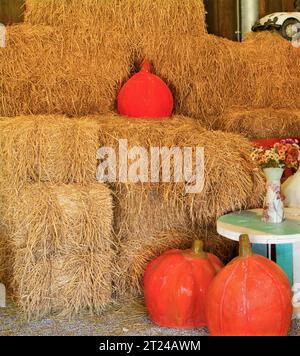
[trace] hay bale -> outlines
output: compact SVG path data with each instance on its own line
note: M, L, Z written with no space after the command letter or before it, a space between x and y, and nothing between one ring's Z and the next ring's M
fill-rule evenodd
M235 106L250 108L259 108L270 107L278 109L285 108L300 108L300 88L295 84L300 75L300 50L293 47L290 42L284 40L280 37L269 33L255 34L242 44L211 35L193 36L181 36L180 39L169 36L153 36L142 40L138 52L138 58L147 57L152 61L157 74L166 81L174 93L176 104L176 113L197 118L204 125L210 128L219 128L218 119L227 109Z
M65 28L72 28L76 26L87 26L103 30L108 29L112 29L120 33L126 33L134 41L138 41L142 36L149 37L156 33L167 33L175 36L180 33L195 34L201 34L206 32L205 17L205 10L202 0L122 0L87 0L83 1L73 0L26 0L26 4L25 21L34 24L42 25L61 26Z
M35 184L25 186L19 194L11 198L4 220L9 228L14 249L16 253L13 266L13 278L14 294L20 307L28 318L40 318L52 313L60 313L65 316L71 316L82 311L88 310L92 313L99 313L111 300L111 284L113 269L112 261L114 257L112 237L112 224L113 216L111 191L102 184L93 184L85 186L77 185L65 185Z
M0 51L0 116L12 116L37 114L65 114L69 116L77 116L95 113L104 113L114 109L117 93L121 83L129 77L132 64L131 53L129 49L128 38L121 33L110 31L99 33L89 29L80 28L68 31L50 27L36 26L22 24L9 27L7 31L7 40L6 47Z
M197 118L201 123L211 128L215 120L223 111L228 104L232 89L232 77L234 69L235 58L239 44L228 40L211 35L193 36L181 36L180 40L166 35L162 38L158 36L153 36L149 38L144 38L139 49L139 58L149 58L152 62L157 75L163 78L168 84L172 90L175 98L175 109L177 113Z
M300 107L300 90L296 83L300 75L300 48L294 48L290 42L285 40L281 36L268 32L249 34L247 40L241 44L238 64L239 70L237 73L240 77L236 79L236 97L232 101L232 106L262 108L269 107L275 109L280 109L285 108L294 109Z
M136 145L144 147L149 152L154 147L177 147L181 148L188 147L203 147L205 151L205 179L203 192L196 194L185 194L185 183L174 183L164 184L158 183L144 184L144 192L153 187L162 192L163 199L171 206L182 212L187 211L191 220L201 225L214 223L216 218L230 211L252 206L261 206L264 189L263 179L260 173L256 171L250 155L252 149L251 142L239 135L219 131L213 132L203 129L197 121L183 117L174 117L170 120L163 122L157 122L142 120L138 122L113 115L98 117L100 136L100 146L113 147L118 153L119 139L128 139L128 148ZM119 199L127 199L127 193L130 189L118 194ZM120 183L121 189L124 184Z
M180 227L182 228L162 231L155 234L149 234L148 238L143 241L137 236L121 243L120 250L120 256L118 261L118 265L120 272L119 279L115 282L117 292L119 297L123 298L127 296L134 297L141 295L143 291L143 277L145 269L148 263L170 249L186 249L190 248L193 241L197 238L204 240L205 250L215 254L221 258L225 262L229 262L232 258L236 249L236 243L223 238L211 230L205 231L206 230L189 229L185 227Z
M266 139L273 138L296 137L300 137L300 111L294 110L277 110L269 108L263 109L252 109L234 108L224 113L219 123L221 129L225 131L243 134L250 139Z
M0 174L0 179L4 190L6 185L19 188L28 182L77 183L84 183L95 182L97 161L96 160L96 152L99 147L98 130L98 124L92 119L71 119L61 116L48 116L44 117L40 116L20 116L22 117L4 119L0 121L0 159L2 163Z

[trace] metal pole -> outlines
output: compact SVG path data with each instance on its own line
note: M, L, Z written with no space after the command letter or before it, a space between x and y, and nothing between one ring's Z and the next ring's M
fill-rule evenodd
M241 2L240 0L236 0L236 6L237 22L237 32L236 30L237 40L240 42L242 39L241 22Z
M259 17L259 0L240 0L241 22L242 41L243 40L244 40L247 33L250 32L252 27L256 21Z

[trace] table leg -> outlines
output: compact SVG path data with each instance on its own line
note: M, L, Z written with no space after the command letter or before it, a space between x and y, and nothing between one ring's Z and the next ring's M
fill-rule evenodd
M300 319L300 243L295 243L293 246L293 256L294 276L294 284L293 288L294 292L293 302L294 310L294 314L297 319Z
M253 244L252 247L254 254L260 255L265 257L268 258L268 245L260 244Z
M286 244L282 245L276 245L276 261L279 266L284 270L288 277L292 287L293 285L293 245L291 244Z
M295 243L293 246L293 255L294 277L294 284L300 284L300 243Z
M0 283L0 308L5 308L6 306L6 290L4 285Z

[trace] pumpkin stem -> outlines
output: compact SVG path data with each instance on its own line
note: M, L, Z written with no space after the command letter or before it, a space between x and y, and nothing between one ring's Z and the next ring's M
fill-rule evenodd
M250 242L249 236L246 234L244 234L240 236L239 243L239 256L242 257L246 257L253 256L253 253L252 248Z
M146 59L145 59L142 64L141 67L141 71L151 72L152 70L152 66L150 61Z
M204 251L204 246L203 241L199 240L195 240L193 243L192 249L196 256L206 258L207 256L207 255Z

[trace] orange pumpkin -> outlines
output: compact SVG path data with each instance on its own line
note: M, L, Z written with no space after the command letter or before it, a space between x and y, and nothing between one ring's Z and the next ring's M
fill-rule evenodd
M240 238L240 255L235 259L220 272L211 285L208 293L206 307L206 316L210 333L214 336L282 336L287 335L292 317L291 290L288 278L278 265L262 256L257 255L253 255L248 235L242 235Z
M140 71L127 81L121 89L118 96L118 112L122 115L133 118L156 119L164 119L170 117L172 114L174 103L173 95L165 82L157 76L151 73L151 63L147 60L143 63Z
M144 287L145 303L151 319L156 324L164 327L181 328L187 329L192 328L201 327L206 325L205 314L205 300L208 288L216 274L223 266L222 262L215 256L203 251L203 245L202 241L195 241L192 249L186 250L172 250L165 253L150 263L146 269L144 277Z

